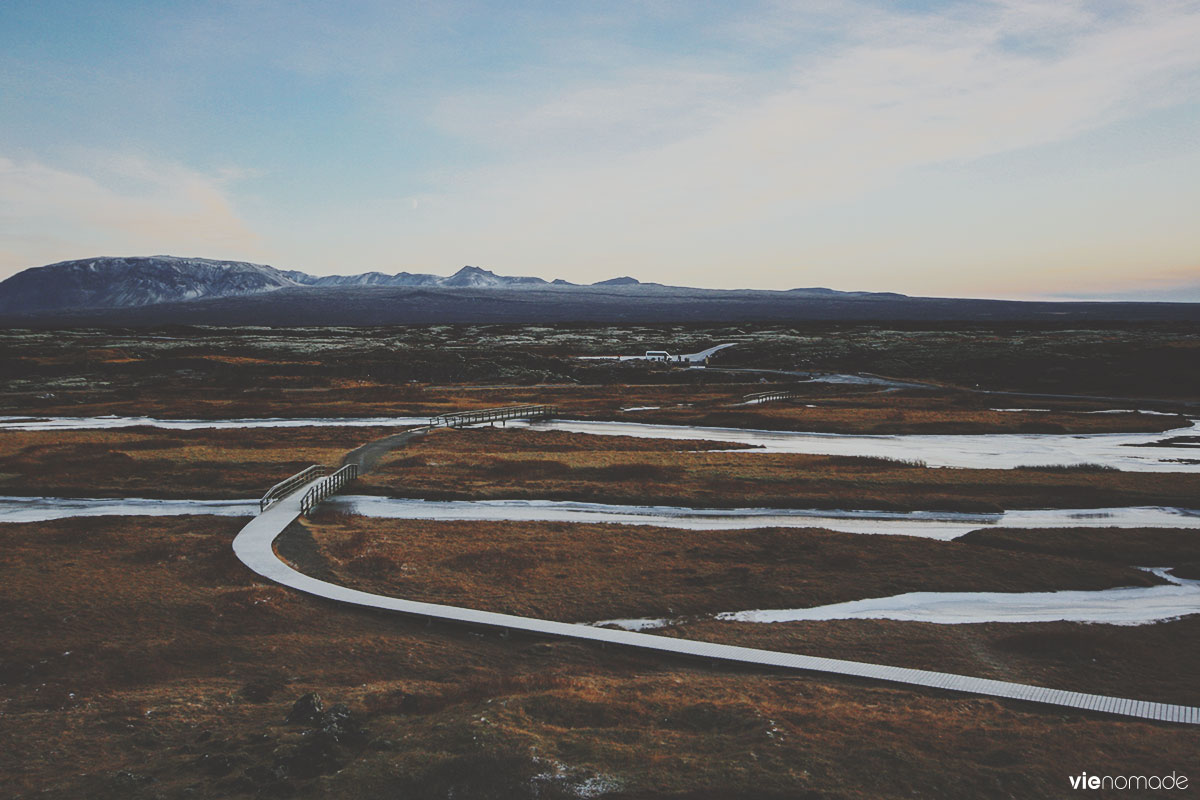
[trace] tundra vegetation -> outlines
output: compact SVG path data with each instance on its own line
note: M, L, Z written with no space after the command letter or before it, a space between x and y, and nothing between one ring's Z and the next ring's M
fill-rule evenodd
M229 546L243 519L197 516L88 518L1 524L0 782L11 797L528 797L693 798L755 796L766 798L1069 797L1068 775L1184 773L1200 747L1200 730L823 676L743 669L445 625L341 606L261 581L235 559ZM819 325L628 328L480 326L381 329L3 332L0 365L8 382L0 413L24 417L115 414L192 418L420 415L518 402L554 402L573 417L841 432L899 433L1164 431L1179 427L1197 399L1197 331L1167 326L1084 330ZM1195 532L1151 529L978 530L951 542L806 529L700 531L594 524L377 520L324 510L290 528L277 544L282 557L314 576L381 593L578 622L624 617L669 617L661 634L932 669L1159 701L1200 704L1193 666L1200 658L1200 615L1143 627L1060 623L939 625L871 620L754 624L712 620L713 612L813 605L914 591L1036 591L1162 585L1136 566L1175 566L1175 575L1200 577ZM500 428L435 432L391 453L353 492L434 499L549 498L676 505L979 510L1197 504L1197 473L1121 473L1064 460L1011 470L930 469L917 461L732 452L729 443L641 439ZM337 464L346 452L397 427L0 431L0 495L249 499L308 463ZM799 376L576 361L571 356L657 349L687 351L735 339L723 366L797 371L872 372L929 385L920 388L808 382ZM983 389L1148 398L1145 402L978 394ZM744 394L786 387L800 396L774 405L738 406Z

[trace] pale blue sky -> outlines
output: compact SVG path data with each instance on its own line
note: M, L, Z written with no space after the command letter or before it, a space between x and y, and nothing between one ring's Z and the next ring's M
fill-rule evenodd
M8 0L0 4L0 278L26 267L95 255L174 254L250 260L323 274L373 270L448 273L463 265L584 282L625 274L668 283L720 287L824 286L938 295L1151 297L1200 300L1200 2L1195 1L775 2L318 2L299 0L199 0L174 7L156 1Z

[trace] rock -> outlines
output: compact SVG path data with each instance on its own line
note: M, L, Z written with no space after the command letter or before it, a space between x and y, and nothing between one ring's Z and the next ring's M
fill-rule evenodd
M357 723L348 707L340 703L333 706L320 716L314 738L323 738L333 743L356 742L365 738L366 733Z
M324 706L318 693L308 693L299 698L294 704L285 721L288 724L301 724L319 722Z

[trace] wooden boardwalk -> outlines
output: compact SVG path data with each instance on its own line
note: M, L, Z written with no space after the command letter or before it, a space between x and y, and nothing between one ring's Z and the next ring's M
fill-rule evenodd
M306 576L283 563L274 553L273 542L301 513L301 499L321 481L313 481L280 499L248 523L234 540L233 547L238 558L260 576L297 590L320 597L354 605L467 624L618 645L680 656L863 678L913 686L1052 705L1070 709L1175 723L1200 724L1200 708L1091 694L946 673L811 656L675 638L405 600L359 591Z

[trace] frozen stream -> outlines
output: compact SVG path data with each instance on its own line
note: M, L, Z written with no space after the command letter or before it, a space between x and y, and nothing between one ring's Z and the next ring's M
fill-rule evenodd
M326 507L346 513L371 517L436 520L534 521L644 525L695 530L726 530L769 527L818 528L861 534L894 534L949 540L983 527L1056 528L1075 527L1123 527L1200 528L1200 509L1141 507L1010 511L1000 514L922 511L908 512L746 508L738 509L701 509L666 506L631 506L565 501L534 500L436 501L342 494L326 502Z
M1097 464L1132 471L1200 472L1200 442L1182 443L1171 446L1150 446L1157 442L1180 436L1200 436L1200 420L1193 420L1190 426L1159 433L1061 434L923 434L885 435L831 434L619 422L556 420L533 423L512 420L509 425L541 430L557 430L597 435L616 435L664 439L702 439L754 446L753 453L796 453L877 457L922 461L934 467L993 468L1046 465ZM256 418L209 420L182 420L147 417L6 417L0 417L0 430L35 431L109 429L142 426L181 430L238 428L412 426L427 424L429 417L301 418Z
M1163 568L1149 570L1173 583L1168 586L1117 588L1107 590L1012 593L988 592L916 592L802 609L756 610L718 614L716 619L759 623L847 619L883 619L950 624L975 623L1026 623L1061 621L1137 625L1164 621L1200 612L1200 581L1176 578Z
M1069 622L1143 625L1175 619L1200 612L1200 581L1174 577L1168 568L1144 568L1169 582L1168 586L1114 588L1105 590L1008 593L1000 592L918 592L798 609L751 610L716 614L712 618L725 621L763 623L852 619L881 619L946 624ZM669 618L606 619L592 624L639 631L665 627L678 622Z
M1089 509L1016 510L998 514L925 511L909 512L747 508L737 509L701 509L666 506L632 506L549 500L435 501L362 495L339 495L324 502L326 508L342 513L380 518L445 521L527 521L643 525L692 530L728 530L777 527L816 528L859 534L897 534L948 541L976 529L989 527L1042 528L1116 527L1121 528L1179 528L1200 529L1200 509L1157 507L1132 507ZM189 514L209 514L225 516L254 516L258 511L257 500L169 500L142 498L73 498L0 496L0 522L32 522L82 516L129 515L161 516Z
M304 418L255 418L200 420L164 419L149 417L105 416L81 417L22 417L0 416L0 430L35 431L111 429L141 426L179 430L304 427L328 427L413 426L428 424L429 417Z
M259 513L258 500L186 500L123 498L108 499L98 498L18 497L0 497L0 522L37 522L76 517L91 517L115 515L136 516L215 515L219 516L252 517Z
M534 430L555 430L591 434L666 439L701 439L755 446L753 453L794 453L875 457L922 461L931 467L994 468L1047 465L1098 464L1128 471L1200 472L1200 443L1166 446L1148 446L1172 437L1200 436L1200 420L1192 420L1191 426L1158 433L1056 434L928 434L882 435L832 434L619 422L555 420L522 424Z

